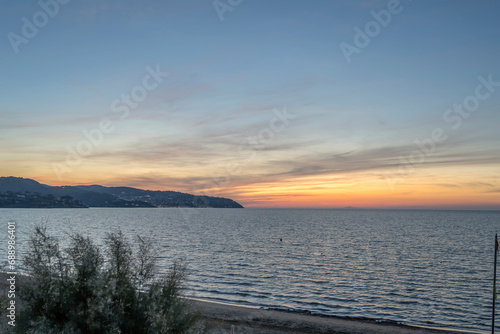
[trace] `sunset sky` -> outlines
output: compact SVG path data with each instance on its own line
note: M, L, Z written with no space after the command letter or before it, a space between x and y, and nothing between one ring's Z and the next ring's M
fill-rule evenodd
M343 207L500 209L500 3L496 1L413 1L199 0L117 1L20 0L3 2L0 14L0 114L0 176L28 177L49 185L99 184L109 186L127 186L156 190L171 190L232 198L246 207Z

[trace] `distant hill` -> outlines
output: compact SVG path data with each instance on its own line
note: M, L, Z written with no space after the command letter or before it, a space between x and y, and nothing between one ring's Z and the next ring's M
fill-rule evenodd
M56 199L64 196L68 196L86 206L93 207L190 207L237 208L244 208L240 204L230 199L224 198L205 196L197 196L180 192L168 191L155 191L145 190L127 187L106 187L98 185L84 186L51 186L43 184L31 179L12 177L0 177L0 194L10 192L22 195L27 193L31 194L52 195ZM0 207L8 207L3 205L0 202Z
M197 196L190 194L172 191L157 191L145 190L128 187L105 187L97 185L92 185L90 186L77 186L78 189L101 193L112 195L124 200L131 201L141 201L149 203L157 207L202 207L225 208L244 208L240 204L230 199L217 197L205 196Z
M155 207L149 203L139 202L131 202L120 199L112 195L82 190L75 187L69 186L56 187L45 185L31 179L12 177L0 177L0 193L5 193L9 191L22 194L27 193L46 195L52 195L58 198L65 196L69 196L89 207Z

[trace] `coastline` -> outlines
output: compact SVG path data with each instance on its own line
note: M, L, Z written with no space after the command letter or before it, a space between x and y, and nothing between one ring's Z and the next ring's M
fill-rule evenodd
M399 324L392 322L330 316L303 314L303 313L234 305L195 299L189 299L193 310L199 312L208 325L209 333L220 334L224 333L285 334L295 333L299 334L312 333L355 334L449 334L477 333L478 332L442 329Z

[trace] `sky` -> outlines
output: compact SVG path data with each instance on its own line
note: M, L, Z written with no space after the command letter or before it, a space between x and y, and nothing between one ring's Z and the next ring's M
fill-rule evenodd
M107 186L127 186L155 190L168 190L232 198L246 207L387 208L500 209L500 26L498 1L422 0L311 1L301 0L157 0L132 1L5 0L0 15L0 175L31 178L48 185L100 184Z

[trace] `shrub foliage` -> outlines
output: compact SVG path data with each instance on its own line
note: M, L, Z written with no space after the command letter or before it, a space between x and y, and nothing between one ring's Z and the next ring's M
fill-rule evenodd
M187 333L194 328L198 316L190 312L186 300L182 297L183 285L186 275L186 268L182 262L175 262L167 274L159 276L156 272L156 253L150 241L137 236L137 252L133 252L132 247L121 231L106 234L104 251L93 243L91 239L80 234L71 235L68 249L61 250L58 240L48 234L45 227L37 226L29 241L30 251L24 259L24 263L34 283L24 288L23 298L26 305L26 316L30 333L135 333Z

